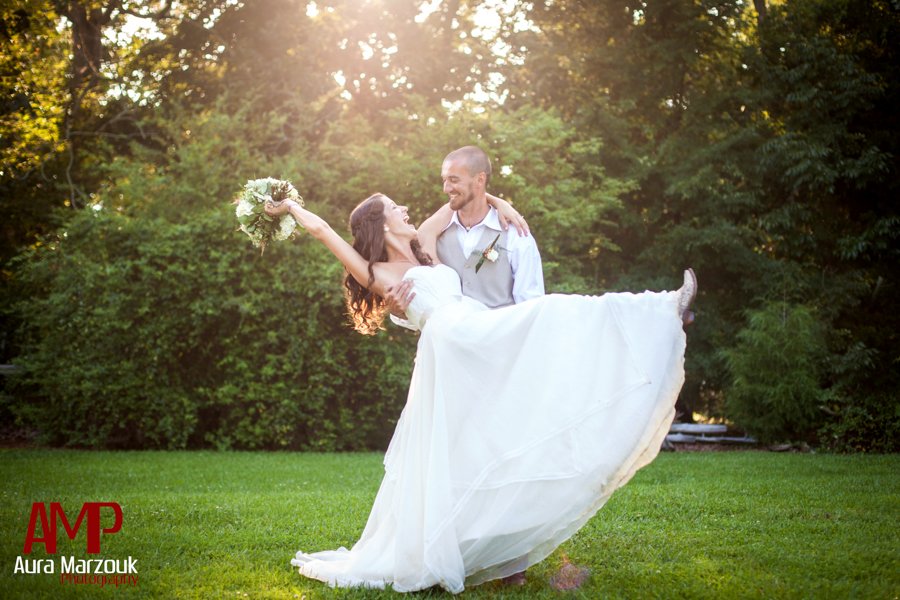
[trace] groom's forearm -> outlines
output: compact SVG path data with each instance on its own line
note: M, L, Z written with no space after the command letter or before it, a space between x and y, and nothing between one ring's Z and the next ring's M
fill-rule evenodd
M510 254L510 261L513 272L513 296L516 304L545 295L542 267L542 262L538 248L533 238L520 238L513 241L514 247Z

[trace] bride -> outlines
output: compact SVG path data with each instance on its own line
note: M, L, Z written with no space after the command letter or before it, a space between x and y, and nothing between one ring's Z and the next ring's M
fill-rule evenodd
M385 474L363 533L353 548L311 553L298 552L291 562L303 575L342 587L386 587L405 592L440 586L453 593L488 580L511 576L538 562L581 528L618 488L655 457L674 417L674 404L683 382L685 339L682 321L697 290L692 270L685 271L685 284L679 291L606 294L602 296L550 295L495 310L462 295L457 272L434 260L437 235L444 224L430 218L418 231L409 223L406 208L378 193L359 204L350 215L352 247L319 217L292 201L266 205L271 217L289 213L342 262L348 273L345 283L349 311L356 330L374 334L383 318L385 291L408 278L416 291L406 315L421 331L408 397L384 459ZM508 217L519 216L505 201L490 199Z

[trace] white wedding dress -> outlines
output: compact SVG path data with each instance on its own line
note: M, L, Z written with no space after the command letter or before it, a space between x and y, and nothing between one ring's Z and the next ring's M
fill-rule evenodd
M291 562L304 575L337 586L391 587L397 591L414 591L438 585L455 594L472 585L517 573L545 558L587 522L616 490L656 456L674 416L674 404L682 385L685 338L677 306L678 292L617 293L600 296L550 295L495 311L461 295L459 277L451 268L441 265L409 269L416 295L406 314L422 329L407 401L384 459L385 474L362 536L352 548L297 555Z

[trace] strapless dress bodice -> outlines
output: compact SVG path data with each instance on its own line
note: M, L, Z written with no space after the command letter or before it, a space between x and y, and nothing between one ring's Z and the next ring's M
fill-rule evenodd
M410 268L404 277L413 281L413 289L415 295L407 310L407 318L417 329L422 329L427 321L437 309L451 305L469 304L463 298L459 276L453 268L441 264L433 266L418 266Z

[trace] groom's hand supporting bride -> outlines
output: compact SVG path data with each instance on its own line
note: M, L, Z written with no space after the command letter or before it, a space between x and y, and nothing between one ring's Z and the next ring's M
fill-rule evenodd
M386 289L386 294L384 298L386 308L391 315L402 320L406 320L406 312L411 302L415 296L415 292L412 291L413 285L412 280L405 279L397 284Z

